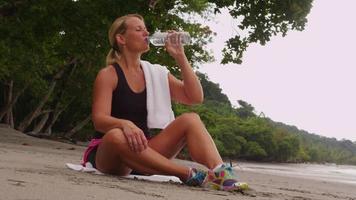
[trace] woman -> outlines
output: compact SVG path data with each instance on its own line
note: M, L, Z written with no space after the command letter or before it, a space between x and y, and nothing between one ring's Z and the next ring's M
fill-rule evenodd
M151 90L157 90L157 87L150 88L149 79L154 79L155 72L149 71L159 69L167 84L166 88L158 85L161 89L160 93L167 93L166 103L170 102L168 106L163 104L171 110L170 103L171 99L177 102L189 105L203 102L203 93L201 85L186 57L178 33L170 31L165 47L180 68L183 81L177 79L161 66L151 64L141 60L141 55L149 50L148 32L141 16L136 14L131 14L116 19L109 30L109 40L112 47L107 57L107 66L100 70L95 81L93 95L92 118L97 133L84 157L85 162L88 161L101 172L123 176L129 174L133 171L145 174L173 175L179 177L182 182L191 186L206 186L224 190L241 189L231 168L224 165L222 160L212 139L198 115L193 113L184 114L174 119L168 114L159 115L161 108L155 109L150 113L149 106L152 95L150 97ZM193 160L206 166L209 170L205 171L187 167L176 163L171 160L180 152L186 144ZM163 128L159 134L152 138L149 132L149 128ZM157 120L151 119L150 114L156 114ZM219 179L224 180L220 184L214 183ZM154 124L163 118L163 123ZM158 81L164 85L165 81ZM155 99L159 102L163 99ZM152 73L150 77L147 73Z

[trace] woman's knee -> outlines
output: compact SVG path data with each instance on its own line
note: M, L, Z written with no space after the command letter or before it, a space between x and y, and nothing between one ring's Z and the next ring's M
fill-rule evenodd
M180 124L180 128L185 132L193 128L199 127L203 127L204 126L198 114L196 113L190 112L192 113L185 113L181 115L177 118L178 124Z
M124 135L122 130L117 128L115 128L110 130L104 135L103 140L103 142L108 143L114 144L121 143L126 143L126 139Z
M129 174L131 170L121 161L120 155L125 154L127 147L126 143L126 139L121 129L112 129L105 134L103 138L101 143L98 148L96 158L96 165L99 170L105 173L115 174L120 175L125 175Z
M189 113L185 113L179 116L179 119L185 122L185 124L192 124L201 123L201 120L198 114L193 112Z

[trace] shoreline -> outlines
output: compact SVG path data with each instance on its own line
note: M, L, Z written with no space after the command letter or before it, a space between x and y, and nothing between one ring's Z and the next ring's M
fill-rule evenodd
M273 174L263 173L257 170L252 171L236 168L242 182L247 182L251 189L243 193L235 193L190 187L174 183L165 183L126 179L121 177L109 175L97 175L73 171L65 167L65 163L74 163L79 164L85 147L43 139L35 138L5 127L0 126L0 185L1 199L23 199L32 200L86 199L126 199L130 200L145 199L217 199L225 200L230 199L299 199L307 200L312 199L334 200L339 199L356 200L355 185L349 184L307 179L302 177L290 177ZM198 164L188 161L174 160L182 164L195 166Z
M350 165L333 165L317 164L295 163L269 163L247 162L239 162L238 166L243 170L251 172L256 172L265 174L276 175L295 178L303 178L313 180L325 181L329 182L350 184L356 186L356 166Z

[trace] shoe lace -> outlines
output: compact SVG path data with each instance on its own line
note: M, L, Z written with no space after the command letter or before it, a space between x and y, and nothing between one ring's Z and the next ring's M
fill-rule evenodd
M235 167L232 165L231 159L230 161L230 166L226 165L225 165L224 169L229 175L227 176L233 178L237 179L238 176L237 175L233 168Z
M192 173L194 173L191 178L187 181L187 184L192 186L201 185L203 183L206 176L206 173L203 171L195 169L192 169Z
M201 171L197 171L195 176L193 178L199 182L202 183L204 180L206 176L206 173L205 173Z
M234 166L233 164L231 159L230 158L229 163L231 168L239 167L242 171L243 169L237 162Z

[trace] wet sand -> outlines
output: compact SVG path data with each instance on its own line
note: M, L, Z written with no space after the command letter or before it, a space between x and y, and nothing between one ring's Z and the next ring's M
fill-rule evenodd
M49 200L74 199L78 200L99 199L115 200L120 199L132 200L145 199L219 199L223 200L236 199L276 199L307 200L311 199L330 200L341 199L356 200L356 186L351 184L330 182L322 180L313 180L306 178L263 173L241 169L236 170L242 181L249 183L251 189L243 193L236 193L210 190L202 188L194 188L174 183L160 183L147 181L127 179L109 175L97 175L73 171L65 167L65 163L80 163L81 157L85 147L31 137L1 125L0 127L0 200ZM196 165L188 161L175 160L183 164L190 165Z

